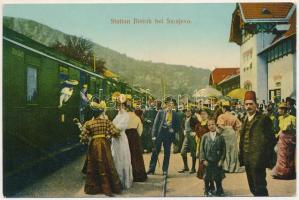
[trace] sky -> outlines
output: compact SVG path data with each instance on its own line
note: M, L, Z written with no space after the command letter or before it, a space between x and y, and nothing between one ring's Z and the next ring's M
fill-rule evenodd
M129 4L8 4L4 5L3 14L5 16L19 17L34 20L66 33L84 37L104 46L136 59L157 62L162 62L170 64L181 64L189 66L212 69L216 67L239 67L239 46L234 43L229 43L229 37L232 14L235 8L235 3L216 3L206 4L202 3L174 4L134 4ZM176 20L180 19L190 22L179 25L167 23L167 19ZM134 18L146 20L151 20L152 24L133 24ZM121 20L129 20L131 24L111 24L112 19ZM163 24L154 24L156 19L163 20Z

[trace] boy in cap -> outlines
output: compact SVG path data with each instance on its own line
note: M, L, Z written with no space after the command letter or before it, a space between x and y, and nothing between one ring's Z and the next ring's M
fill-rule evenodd
M218 196L223 196L222 180L224 175L222 168L223 163L225 159L226 153L226 148L225 141L222 135L217 131L216 127L216 123L214 119L208 119L208 126L209 132L203 135L202 138L200 148L200 160L204 165L204 179L205 187L204 196L210 196L212 191L211 192L210 183L214 181L216 182L216 189L217 187L216 194Z

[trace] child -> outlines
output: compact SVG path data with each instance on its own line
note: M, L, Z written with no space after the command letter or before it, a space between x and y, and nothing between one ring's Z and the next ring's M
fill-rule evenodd
M224 176L222 168L223 163L225 159L226 151L225 141L222 135L216 131L216 124L214 119L209 119L208 126L209 132L203 135L201 142L200 149L200 160L204 166L204 174L205 190L204 195L207 196L211 195L211 189L209 185L210 182L215 181L217 190L216 191L216 196L223 196L222 180Z

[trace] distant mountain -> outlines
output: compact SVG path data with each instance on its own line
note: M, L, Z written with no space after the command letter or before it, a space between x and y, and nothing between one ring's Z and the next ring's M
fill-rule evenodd
M105 60L107 64L107 68L119 75L121 80L125 81L136 87L148 88L154 96L158 97L158 98L162 96L162 77L166 87L166 94L170 94L175 96L178 94L187 94L191 96L195 89L202 88L208 85L210 70L181 65L173 65L162 63L155 63L148 61L143 61L132 58L118 52L94 43L94 50L97 57ZM66 34L58 30L56 30L50 27L34 21L20 18L4 17L3 22L4 26L16 31L47 46L49 46L57 40L64 43L64 37Z

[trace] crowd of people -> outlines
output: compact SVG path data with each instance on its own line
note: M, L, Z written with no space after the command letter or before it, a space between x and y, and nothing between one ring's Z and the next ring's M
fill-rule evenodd
M121 94L116 98L117 112L116 116L112 117L105 115L106 104L102 101L92 101L89 106L92 111L92 118L80 126L81 132L81 141L89 146L84 167L82 171L87 174L85 189L86 194L94 194L103 193L109 196L131 187L133 182L142 182L147 180L147 176L155 174L159 154L163 145L164 160L162 166L163 175L167 177L172 146L173 153L180 153L182 158L182 169L177 173L186 173L195 174L199 179L203 179L205 187L204 196L224 196L222 181L226 173L235 173L246 172L250 191L255 196L268 196L266 177L266 168L272 169L272 177L278 179L290 179L295 178L296 118L295 100L291 98L284 100L258 104L255 95L255 91L247 91L243 100L236 102L220 99L214 107L209 105L187 106L180 110L174 98L168 97L161 101L151 101L145 109L140 105L132 106L131 98L127 95ZM151 158L148 170L146 171L142 153L151 153ZM192 166L189 170L187 153L191 154Z

